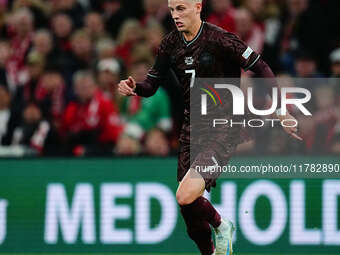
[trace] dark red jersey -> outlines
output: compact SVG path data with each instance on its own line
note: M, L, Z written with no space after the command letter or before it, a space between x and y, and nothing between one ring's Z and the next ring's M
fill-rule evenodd
M153 90L144 89L145 87L138 84L136 90L137 94L143 96L152 96L157 89L162 78L171 67L173 69L184 91L185 104L188 104L190 100L190 84L193 70L196 78L240 78L241 68L248 70L259 60L260 56L256 53L235 35L209 23L203 22L199 31L194 39L190 41L186 41L182 33L175 30L167 35L163 40L160 46L155 64L148 74L148 80Z
M241 72L241 68L247 70L256 64L260 56L256 53L234 34L226 31L210 23L202 22L199 32L194 39L190 41L186 41L182 33L176 30L167 35L163 40L160 46L155 64L148 74L147 80L143 83L137 84L136 93L141 96L152 96L156 91L160 83L170 68L174 71L183 90L185 111L185 123L181 135L181 140L188 140L188 132L184 130L189 127L190 103L190 89L193 78L240 78Z

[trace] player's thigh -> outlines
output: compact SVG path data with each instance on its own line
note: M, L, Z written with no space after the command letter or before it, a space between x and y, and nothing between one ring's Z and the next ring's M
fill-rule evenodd
M183 179L180 183L176 193L176 197L177 201L180 205L184 205L189 204L196 200L199 197L203 195L205 188L205 181L199 173L198 173L193 169L189 169L189 170L186 174Z

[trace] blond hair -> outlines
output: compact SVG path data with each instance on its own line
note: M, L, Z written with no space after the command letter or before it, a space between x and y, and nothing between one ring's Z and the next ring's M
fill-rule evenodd
M187 0L185 1L190 1L196 3L202 3L204 1L202 0ZM169 1L171 0L167 0Z
M202 3L202 0L186 0L189 1L198 3Z

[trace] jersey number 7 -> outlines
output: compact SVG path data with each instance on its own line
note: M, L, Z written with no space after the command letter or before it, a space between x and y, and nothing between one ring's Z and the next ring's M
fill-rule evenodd
M196 73L195 69L191 69L189 70L185 70L185 73L190 74L191 74L190 88L192 88L194 86L194 82L196 74Z

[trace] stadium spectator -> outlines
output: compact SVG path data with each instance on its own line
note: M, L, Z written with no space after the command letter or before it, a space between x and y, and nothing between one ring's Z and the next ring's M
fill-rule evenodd
M333 50L330 56L331 66L331 73L332 77L339 78L340 78L340 48L336 48L338 49Z
M80 3L76 0L51 0L52 13L64 13L69 16L72 20L76 28L79 28L83 26L84 20L85 11Z
M104 38L106 39L102 39L97 42L95 50L97 56L99 61L100 60L110 58L114 58L115 54L116 45L114 41L113 40L109 38Z
M96 1L92 0L92 5L94 9L94 10L98 11L102 13L105 25L106 30L111 35L113 39L116 39L122 25L128 17L124 10L122 6L121 0L103 0L99 1L95 0Z
M131 61L131 52L133 48L137 43L141 42L144 38L144 31L138 20L131 19L129 20L128 20L123 24L118 36L118 44L116 50L116 55L122 59L128 67L130 65Z
M300 50L297 54L295 64L295 73L297 77L302 78L319 78L323 76L318 72L317 68L317 64L315 59L313 55L309 52L304 50Z
M93 76L89 71L80 71L74 74L74 88L77 100L68 104L63 119L61 129L61 133L66 143L66 151L76 156L89 155L100 155L102 154L111 155L114 145L117 141L121 133L122 129L117 110L110 100L104 96L102 92L98 89Z
M7 67L8 76L11 81L11 83L17 85L23 81L20 81L21 75L24 70L25 66L25 58L28 51L31 46L32 38L34 17L33 16L29 9L19 9L14 12L11 18L10 28L11 30L11 39L10 46L11 44L12 53L10 59L8 60Z
M298 114L297 119L299 123L299 133L303 139L303 143L300 143L298 150L300 153L309 154L313 153L315 144L315 125L316 127L315 120L310 116L299 115Z
M231 32L235 32L235 26L234 13L235 9L233 7L231 0L212 0L211 3L212 11L210 15L208 16L207 21L220 27L226 30Z
M255 24L261 28L263 30L265 29L264 24L265 5L265 0L244 0L243 3L244 8L248 9L251 14L253 17Z
M39 82L40 79L44 71L45 61L44 57L35 51L31 51L27 58L25 74L22 79L22 83L18 90L17 94L21 98L21 102L25 104L25 103L32 102L36 102L37 90Z
M321 80L317 78L322 78L322 75L318 72L317 68L317 64L315 59L313 55L308 51L303 50L299 50L296 55L295 68L295 77L298 78L298 87L302 87L308 89L314 96L314 94L316 90L320 85ZM316 104L315 99L317 98L313 97L308 103L308 105L310 109L315 110Z
M271 0L266 4L266 8L265 15L266 18L264 22L265 26L264 32L265 34L265 38L264 49L262 55L263 58L267 60L267 62L271 63L271 68L276 72L280 71L279 56L280 43L278 39L279 35L281 31L281 21L280 19L282 11L282 8L280 8L279 1Z
M97 43L100 39L107 38L110 36L105 32L105 27L104 25L102 16L98 13L94 12L89 12L85 17L85 29L89 36L90 36L91 40L93 43Z
M337 109L334 104L335 97L334 92L331 86L321 85L315 89L315 93L316 101L315 99L316 109L311 116L307 116L299 115L298 117L300 133L304 140L300 147L299 147L297 151L312 154L324 154L329 152L331 148L332 139L335 132L335 127L337 122L340 117L337 113Z
M331 154L340 155L340 128L338 128L337 131L336 135L334 136L332 141L331 143L331 147L330 152Z
M15 0L12 7L14 11L18 9L25 8L29 9L34 17L34 27L37 28L41 28L45 27L48 23L47 21L48 7L44 1L42 0Z
M166 0L143 0L143 6L144 14L141 19L140 21L143 26L145 26L150 22L158 22L163 25L165 29L170 30L171 28L172 20L169 14L168 9L168 1Z
M54 37L54 41L59 54L62 54L71 50L71 43L70 41L71 35L73 28L73 23L71 19L68 15L60 13L55 15L51 18L51 26Z
M67 85L66 94L66 98L72 98L74 95L73 86L72 88L73 81L73 77L74 73L80 70L89 69L93 68L95 65L95 59L93 46L92 42L89 37L88 33L84 30L77 30L72 34L71 41L71 51L67 53L60 57L59 63L58 67L61 68L63 76Z
M139 60L144 59L150 61L152 58L153 60L153 53L151 48L150 45L144 42L140 42L142 43L135 44L135 45L130 54L131 54L130 60L131 58L132 63L138 62Z
M293 73L293 68L295 59L295 55L298 49L305 48L310 49L308 42L306 43L307 38L314 40L310 38L311 28L307 27L310 26L310 17L308 17L309 0L287 0L287 12L283 14L283 16L281 19L281 30L278 36L278 38L280 45L280 53L279 53L281 68L285 71ZM302 37L301 31L304 31L304 35ZM313 31L314 36L316 31Z
M105 95L106 96L111 99L112 103L118 106L121 98L117 92L117 84L118 84L120 80L120 76L121 68L119 62L115 59L103 59L98 63L97 68L98 73L97 76L98 83L99 87L101 90Z
M7 27L6 20L8 12L8 7L7 9L8 3L8 1L6 0L0 0L0 38L5 39L3 38L7 38Z
M9 45L6 41L0 41L0 84L9 88L10 88L6 67L6 65L11 55L11 49Z
M29 103L23 110L23 118L21 124L15 128L11 145L20 145L27 149L32 153L42 155L46 155L55 154L53 153L58 147L58 137L55 129L51 126L49 122L43 119L42 113L40 109L37 105L33 103Z
M264 39L264 33L262 29L254 23L252 15L247 9L240 9L236 10L234 15L235 19L235 33L244 41L255 51L259 53L261 53L263 49Z
M154 56L155 58L157 51L157 50L164 36L164 30L162 26L157 22L150 22L146 27L145 31L146 37L146 42L151 49Z
M315 91L316 103L316 110L313 115L315 126L315 144L313 152L315 153L322 154L326 153L330 151L330 145L332 138L334 134L334 129L338 120L338 116L337 109L335 105L335 94L333 88L330 86L323 85L318 87Z
M44 70L45 60L43 56L39 55L36 51L32 51L28 56L27 67L27 77L24 83L18 89L14 99L17 110L20 111L26 105L33 102L35 104L39 107L44 119L55 122L54 124L58 123L64 109L64 97L65 87L64 82L60 74L53 70Z
M331 80L336 96L336 100L335 100L337 105L340 105L340 48L336 48L338 49L333 50L330 56L331 68L331 77L335 79L333 79Z
M11 108L11 99L10 94L6 87L0 84L0 146L3 145L9 145L10 143L13 132L15 126L15 122L16 116L12 113Z
M39 82L36 94L37 101L43 113L43 117L53 123L54 127L59 127L59 126L63 112L65 109L65 88L66 86L63 78L59 71L52 69L48 69L43 73L41 78Z
M162 130L157 129L153 129L146 134L145 143L145 153L149 155L156 156L168 156L168 155L170 151L169 143L166 136Z
M53 47L53 39L51 33L47 30L38 30L34 33L33 38L33 46L31 50L35 51L46 59L54 59L57 57L57 53L56 53L54 48Z

